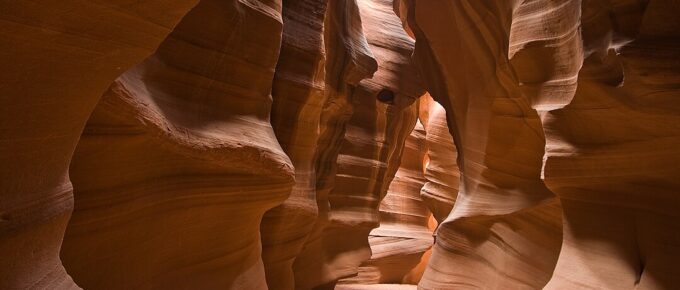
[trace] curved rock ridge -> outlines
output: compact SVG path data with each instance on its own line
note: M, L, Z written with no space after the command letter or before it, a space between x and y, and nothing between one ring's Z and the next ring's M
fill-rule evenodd
M584 289L663 290L680 288L676 263L680 255L680 46L680 0L230 0L130 1L116 0L0 1L0 289L317 289Z
M130 1L114 0L84 1L9 1L0 1L0 79L0 174L0 269L0 289L74 289L78 288L65 271L59 258L59 251L65 229L73 207L73 187L70 181L68 168L72 155L86 122L98 99L116 77L151 54L182 17L196 4L197 0L183 0L166 3L145 0L131 6Z
M677 219L677 195L678 157L677 144L677 102L671 101L677 90L673 84L678 73L678 19L670 16L680 11L678 4L671 1L511 1L494 3L482 1L460 1L439 5L424 1L403 1L409 14L408 21L416 37L416 60L427 80L430 92L445 105L459 150L463 185L452 214L440 227L436 247L420 288L446 289L455 283L470 284L464 273L454 271L454 266L445 256L468 249L441 237L457 231L447 223L464 224L469 202L460 199L470 194L470 166L479 164L476 153L467 150L466 131L472 122L493 128L492 124L470 114L495 116L502 112L505 119L520 113L526 121L525 128L535 131L536 140L545 139L545 152L540 173L545 183L559 198L563 213L563 243L554 273L545 273L551 259L543 259L541 273L533 277L512 273L508 276L523 277L518 287L542 288L547 274L552 276L545 289L595 288L600 289L671 289L679 284L677 276L670 273L671 258L678 256L679 240L677 226L664 221ZM514 219L521 215L537 215L525 223L545 234L556 226L545 227L546 220L555 224L557 206L547 197L528 203L526 197L518 199L505 215ZM493 96L514 99L513 108L494 100L493 106L479 107L469 96L493 90L496 83L501 89ZM510 246L511 236L539 241L537 232L513 229L515 233L500 234L480 239L480 243L491 242L499 238ZM527 137L504 145L503 149L520 148L534 161L542 150L526 144ZM487 278L480 286L486 288L509 287ZM493 161L499 157L487 150L484 160ZM494 182L485 185L499 185L516 190L512 184ZM525 163L535 177L536 162ZM531 260L526 267L542 264ZM543 253L544 258L552 255L550 250ZM493 133L496 138L509 134ZM476 129L473 134L486 136ZM448 19L436 23L431 19ZM517 166L514 175L522 173Z
M328 1L324 21L323 39L326 53L324 102L321 111L319 127L319 133L314 160L316 168L315 185L317 210L318 216L313 222L312 230L308 235L301 251L294 260L293 269L295 289L310 289L328 283L331 274L323 271L326 261L320 258L320 254L323 250L322 236L323 230L328 223L329 205L328 195L334 185L334 178L337 171L337 160L341 143L346 131L346 125L353 113L352 102L356 88L362 79L373 76L378 66L363 32L362 20L355 0L341 0L337 1Z
M420 261L425 251L429 249L433 242L432 231L427 227L431 214L420 197L420 190L425 182L423 166L424 157L426 153L425 132L421 123L417 122L415 128L406 140L400 166L385 196L380 205L380 226L370 232L369 241L371 252L371 258L360 265L358 276L341 280L338 284L368 284L403 283L407 275Z
M327 1L323 0L308 0L304 1L284 1L282 9L283 19L283 32L281 50L276 68L272 90L273 101L271 122L279 142L295 167L295 183L290 196L283 204L267 212L264 217L261 226L263 249L262 257L264 262L269 289L295 289L293 266L294 259L300 252L308 234L310 234L318 214L316 194L317 157L322 155L316 150L320 134L320 124L323 107L327 97L325 90L325 70L324 25Z
M452 211L438 227L436 242L429 264L419 285L423 289L461 289L471 288L494 289L540 289L550 278L560 247L560 209L554 198L541 179L542 160L545 141L538 113L532 108L532 100L522 94L517 84L515 73L508 63L509 38L512 34L513 13L522 8L530 10L531 5L540 5L540 13L556 16L571 10L552 2L541 6L540 1L465 1L438 2L413 0L404 2L409 24L416 38L415 60L431 95L446 109L448 124L458 152L458 164L462 178Z
M680 9L676 1L613 1L611 6L584 4L582 22L584 55L583 66L578 73L578 86L570 102L543 114L542 119L547 138L544 176L546 183L560 198L564 208L564 241L555 272L546 289L580 288L584 283L593 288L614 289L672 289L680 286L680 279L672 265L680 254L680 229L677 223L680 207L680 198L677 193L680 188L680 151L680 104L677 100L680 71L680 23L676 16Z
M460 174L457 162L457 151L452 137L448 129L446 113L445 109L428 95L421 97L420 106L428 109L424 110L421 108L420 118L425 120L427 153L425 157L425 175L426 181L420 193L422 199L432 213L439 224L448 216L452 209L457 195L460 182Z
M415 124L417 113L417 105L415 101L423 92L416 79L409 58L414 42L404 33L399 20L391 10L392 1L360 1L355 13L360 11L363 23L363 30L371 50L378 64L378 68L373 78L363 80L349 90L346 98L336 100L330 99L332 107L328 109L344 108L346 113L341 118L332 117L344 122L344 132L326 131L335 135L324 137L323 127L318 149L325 156L337 155L337 164L331 167L320 165L327 169L317 173L317 201L319 205L319 219L302 252L295 261L296 287L300 289L332 289L339 278L356 275L358 266L371 257L367 238L372 228L378 227L378 210L379 204L398 168L404 142ZM332 22L333 2L329 2L327 24ZM327 85L334 86L327 71ZM331 162L322 155L318 162ZM327 116L325 111L322 115L322 124ZM326 37L328 53L330 39Z
M79 285L91 289L266 289L260 242L260 221L265 211L283 202L293 186L294 169L288 157L282 150L269 123L271 83L278 57L282 26L279 2L273 1L241 1L203 0L187 14L154 54L118 78L103 97L88 122L71 164L71 173L75 190L75 210L66 232L61 254L68 271Z

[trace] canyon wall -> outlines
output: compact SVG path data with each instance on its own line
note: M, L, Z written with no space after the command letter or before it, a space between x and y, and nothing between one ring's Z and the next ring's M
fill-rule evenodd
M74 150L89 116L100 97L120 74L152 54L179 21L198 1L194 0L183 0L166 3L145 0L135 4L120 0L76 1L7 1L0 1L0 64L3 68L0 74L0 236L0 289L70 289L77 288L62 266L59 255L63 235L73 208L73 188L69 176L69 166Z
M479 288L490 289L533 289L542 287L550 278L560 247L560 210L553 195L541 180L542 159L545 143L539 116L529 103L508 80L513 75L503 58L504 44L494 38L504 34L503 26L487 19L509 20L499 13L511 6L511 2L471 1L458 1L442 3L430 1L408 1L404 14L408 14L408 23L416 38L415 60L431 94L446 110L450 132L455 141L461 177L459 188L452 211L439 225L435 247L420 285L424 289ZM486 15L483 21L478 15Z
M457 162L458 157L455 145L447 124L447 119L446 112L442 106L436 102L428 95L421 97L421 119L425 121L426 141L427 152L425 156L425 176L426 181L421 190L420 196L431 212L439 224L448 216L452 209L457 195L460 181L460 174Z
M359 1L356 12L360 12L367 41L378 66L372 78L360 81L356 87L352 87L344 98L334 101L333 106L343 108L347 113L336 124L344 127L344 132L328 131L329 137L322 136L317 150L335 153L337 162L330 166L323 164L325 170L317 173L317 201L319 205L319 217L302 251L294 262L296 289L308 289L316 287L332 289L338 279L357 274L359 265L371 256L367 237L370 231L379 225L379 204L398 168L405 140L415 125L417 114L417 99L423 92L409 59L414 43L404 32L399 20L391 11L391 1ZM324 148L327 143L333 148ZM391 37L385 38L386 33Z
M319 128L323 109L327 99L325 79L326 55L324 45L324 22L326 14L326 0L309 0L307 1L284 1L282 6L283 22L283 30L281 50L275 72L272 90L273 99L271 121L279 143L291 160L295 168L295 183L289 196L284 203L268 211L264 216L261 226L263 249L262 256L265 266L268 289L294 289L295 285L292 267L295 258L299 253L318 216L316 192L317 159L325 153L317 150L320 134ZM359 34L353 37L363 37Z
M680 2L672 0L397 0L185 0L175 1L69 0L58 2L0 0L0 189L0 289L416 289L452 289L676 289L680 284L675 262L680 256L680 165Z
M546 289L560 289L578 287L586 281L589 287L615 289L672 289L680 286L680 278L672 265L680 255L680 228L677 222L680 211L680 165L680 105L678 101L680 69L680 21L677 17L680 7L677 1L654 0L650 1L616 1L610 6L583 2L582 19L583 65L577 75L578 87L568 100L556 103L544 94L536 94L539 103L549 103L542 118L547 138L544 175L546 184L559 196L564 209L564 241L555 272ZM535 51L525 51L527 57Z
M669 19L680 7L672 1L461 1L442 3L414 0L401 2L400 10L416 38L416 61L432 95L445 106L458 151L463 184L453 210L438 231L437 245L420 287L424 289L440 289L463 283L488 289L525 288L670 289L678 285L677 275L672 275L670 257L678 257L678 226L665 221L677 219L677 164L677 135L677 102L671 100L677 93L674 83L679 69L677 19ZM468 272L480 273L480 266L471 270L457 258L460 252L478 249L489 242L501 247L483 250L491 267L485 276L471 277ZM461 233L478 241L466 246L446 237ZM561 225L563 234L561 247L554 240ZM478 230L483 223L494 232L492 236ZM559 198L554 201L540 180ZM509 256L522 257L524 262L508 260ZM495 202L478 209L484 200ZM505 274L492 280L494 271ZM458 266L465 267L465 272L453 270Z
M78 285L88 289L150 289L187 288L265 289L259 227L261 218L266 210L281 203L289 194L294 178L293 166L279 145L269 122L272 78L278 57L282 25L279 2L245 3L237 1L204 0L188 13L151 56L119 77L104 95L88 121L71 164L71 173L75 190L75 209L65 235L62 253L63 263Z
M426 152L425 131L421 123L417 122L415 127L406 140L400 166L379 208L380 212L380 226L370 232L368 239L371 251L371 258L361 264L356 277L340 280L338 284L399 284L406 280L406 276L420 261L423 255L431 246L433 242L431 230L427 227L431 214L420 197L420 190L425 182L423 164Z

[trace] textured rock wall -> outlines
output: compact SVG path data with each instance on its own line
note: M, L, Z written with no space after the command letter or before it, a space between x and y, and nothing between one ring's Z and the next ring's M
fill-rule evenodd
M425 157L425 175L426 181L421 191L421 198L433 214L434 218L440 223L448 216L452 209L457 195L460 181L460 174L457 162L457 152L451 135L448 128L447 121L446 112L442 106L436 102L428 95L421 97L421 107L426 107L425 111L421 108L421 119L425 119L427 153Z
M425 182L423 164L426 152L425 131L421 123L417 122L414 129L406 140L400 166L379 208L380 212L380 226L370 232L369 241L371 252L371 258L360 266L358 276L341 280L340 284L366 284L401 283L406 279L406 275L419 263L424 252L430 248L433 242L432 231L427 227L431 213L420 198L420 190Z
M410 13L407 21L416 36L417 62L429 81L429 91L445 105L459 152L463 185L452 214L440 228L436 248L421 287L427 289L469 283L470 279L445 258L465 247L447 247L448 241L440 238L451 231L446 222L456 222L456 211L467 208L461 199L479 179L470 180L471 166L514 168L513 175L535 178L538 173L549 189L557 195L563 212L563 241L554 273L546 272L554 262L548 259L534 260L517 269L537 269L532 277L523 273L508 273L521 281L519 287L555 289L575 288L622 289L670 289L678 285L677 276L671 274L669 257L677 257L678 242L677 227L665 221L676 219L676 181L678 174L677 149L677 110L671 96L678 94L674 85L678 68L677 55L678 21L670 16L678 11L678 5L672 1L462 1L441 5L416 0L402 2L402 8ZM557 206L550 201L549 195L535 193L537 188L521 187L509 180L489 179L486 171L483 187L500 186L511 191L494 189L496 193L508 193L491 199L511 201L505 210L519 208L521 212L506 214L505 220L523 217L532 230L518 230L515 225L514 233L478 237L481 244L500 240L512 245L510 237L533 244L555 228ZM470 126L489 130L487 141L483 157L486 163L479 163L480 152L469 152L467 139L477 139L465 132ZM531 252L546 258L554 253L554 242L541 253L537 247L511 247L514 253ZM477 282L487 288L509 287L483 275L486 280ZM493 100L484 107L479 107L479 98L492 91ZM521 166L513 166L513 159L526 159ZM488 149L501 147L505 154L499 155ZM448 19L436 23L431 19ZM545 150L537 146L545 142ZM522 119L524 124L512 122Z
M489 289L528 288L540 288L549 280L560 248L560 213L553 196L541 179L542 158L545 142L539 117L527 99L511 81L512 75L503 52L507 44L494 38L506 34L508 16L503 14L515 4L510 1L458 1L442 3L429 1L407 1L406 6L409 24L416 38L416 61L433 97L446 108L449 126L458 151L458 163L462 177L458 194L452 211L438 228L435 248L420 286L425 289L448 289L460 287L479 287Z
M77 283L86 288L109 289L225 288L230 289L266 289L260 249L260 220L265 211L282 202L289 195L293 180L293 166L279 145L269 122L271 84L279 52L281 29L280 3L204 0L199 3L178 25L152 56L126 72L113 83L92 114L76 151L71 168L75 189L75 210L65 235L62 256L67 269Z
M677 85L680 74L680 22L677 17L680 7L676 1L612 1L612 6L583 2L581 7L582 19L583 64L578 74L578 87L565 102L551 102L549 95L536 94L541 101L553 104L542 117L547 139L544 175L546 183L560 198L564 209L564 241L555 272L546 289L560 289L578 287L585 282L591 287L613 289L674 289L680 285L680 278L672 265L680 255L680 229L677 222L680 208L679 188L680 108ZM525 51L527 57L535 51Z
M356 274L358 265L371 257L367 238L370 230L378 226L378 206L398 168L404 141L414 126L417 115L417 106L415 100L422 92L410 65L409 56L414 43L404 33L398 18L391 12L391 1L361 1L356 8L360 12L367 41L378 65L378 69L373 77L362 81L348 92L347 97L335 102L334 107L344 107L347 113L344 117L347 121L344 135L334 135L333 150L325 149L323 137L318 150L337 153L337 168L334 172L326 171L320 172L317 187L320 217L302 252L295 261L296 285L299 289L317 288L332 288L338 279ZM391 37L385 38L386 33Z
M0 76L0 258L0 289L68 289L77 288L62 266L59 255L63 234L73 207L73 187L69 178L69 163L83 128L98 99L116 77L151 54L182 17L197 1L183 0L166 3L147 1L136 3L116 0L84 1L8 1L0 1Z
M316 174L316 199L318 215L300 253L295 259L293 266L294 279L296 289L311 289L332 280L331 273L323 271L326 262L320 255L323 250L323 230L328 223L329 205L328 195L334 185L334 178L337 171L337 160L341 142L345 135L346 125L353 113L352 100L357 86L362 79L372 76L377 69L377 63L371 51L364 35L361 17L355 0L328 1L324 24L324 40L326 52L324 102L322 108L319 126L319 134L314 161L317 169Z
M322 110L327 98L325 91L325 73L324 24L327 0L309 0L307 1L283 1L283 32L281 50L275 73L272 91L273 100L271 122L279 142L295 167L295 183L290 196L283 204L267 212L264 217L261 227L263 247L263 257L269 289L295 289L293 264L314 224L318 214L316 195L317 158L323 152L317 152L317 144L319 140Z
M676 289L680 282L674 266L680 254L679 216L680 110L677 99L680 68L680 4L673 0L442 0L245 0L119 1L0 1L0 289L333 289L340 278L338 289L411 289L416 286L377 283L419 283L418 289ZM427 227L428 209L439 223L423 275L415 263L431 242ZM422 97L423 85L434 99Z

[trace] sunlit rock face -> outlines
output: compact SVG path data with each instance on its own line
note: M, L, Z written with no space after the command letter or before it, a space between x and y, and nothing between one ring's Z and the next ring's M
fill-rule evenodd
M289 195L293 181L293 166L279 145L269 122L271 82L279 53L281 29L280 3L204 0L188 13L153 55L118 78L104 95L88 122L73 159L71 169L75 192L75 209L64 239L62 254L65 266L78 285L91 289L266 289L260 243L260 220L265 211L281 203Z
M432 215L420 197L420 190L425 182L423 164L426 152L425 131L421 123L417 122L416 126L411 134L407 137L400 166L385 196L380 205L380 227L372 230L369 236L369 242L372 254L370 260L362 263L357 276L341 280L339 284L372 284L401 283L406 279L406 275L419 263L424 252L430 248L433 242L432 233L428 226L429 219Z
M151 54L182 17L198 1L183 0L166 3L145 0L130 6L130 1L104 0L96 1L0 1L0 85L0 289L68 289L77 288L62 266L59 255L63 235L73 207L73 187L69 178L69 163L83 128L98 99L116 77Z
M421 97L420 103L421 119L425 119L426 141L427 152L425 158L425 175L426 181L421 191L421 197L433 215L439 224L448 216L452 209L457 195L460 182L460 174L457 162L458 155L454 143L453 138L450 133L447 122L446 112L442 106L436 102L428 95Z
M319 128L319 135L314 160L317 169L315 182L317 213L317 218L309 220L312 224L312 230L308 235L301 252L295 258L293 266L295 289L311 289L333 280L333 273L326 270L327 261L322 258L324 247L323 230L328 223L329 207L328 193L333 189L341 141L344 137L347 123L353 113L352 101L356 88L361 80L372 76L377 69L377 63L366 40L362 26L362 20L355 0L328 1L324 23L324 46L326 50L324 103L322 107Z
M397 0L177 0L5 1L0 4L0 289L416 289L677 289L680 285L676 264L680 256L680 101L680 2L673 0Z
M360 12L363 29L372 54L379 66L372 78L363 80L346 92L347 97L335 102L331 108L345 107L347 111L343 135L334 135L333 149L325 149L322 142L317 150L325 150L327 155L335 151L337 162L333 172L327 171L320 172L317 187L317 197L320 215L313 232L308 239L304 249L295 262L296 287L301 289L318 288L332 288L340 278L356 275L358 266L371 256L368 235L379 223L379 204L399 166L404 142L415 125L417 114L417 105L415 101L423 92L410 62L413 42L405 33L398 18L394 15L390 1L359 1L355 12ZM329 1L329 13L333 10ZM333 20L327 19L327 24Z

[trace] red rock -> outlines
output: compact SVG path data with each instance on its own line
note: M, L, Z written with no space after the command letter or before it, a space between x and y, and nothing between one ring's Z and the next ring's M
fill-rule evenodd
M276 2L244 3L237 1L203 0L187 14L152 56L126 72L113 83L92 114L76 151L71 168L75 191L75 210L65 235L62 256L65 266L76 282L86 288L109 289L166 289L170 288L225 289L266 289L261 251L259 224L265 211L283 202L290 192L294 176L293 166L279 145L269 122L271 81L279 52L281 30L280 7Z
M680 4L673 0L444 0L244 0L120 1L4 1L0 4L0 289L434 289L676 289L680 285L675 264L680 254L679 198L680 178L680 109L678 99L680 77Z
M152 53L180 19L198 1L186 0L163 3L152 1L133 2L116 0L86 1L8 1L0 2L0 89L0 222L0 289L72 289L77 287L65 271L58 256L64 231L73 208L73 191L68 169L72 155L88 117L102 94L116 77Z

